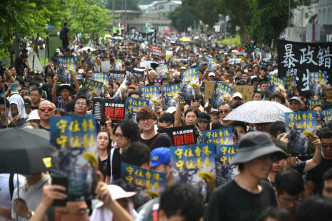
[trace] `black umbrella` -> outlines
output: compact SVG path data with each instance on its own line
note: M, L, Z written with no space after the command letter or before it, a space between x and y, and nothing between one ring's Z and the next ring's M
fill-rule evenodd
M51 150L50 145L50 136L48 131L37 129L15 128L9 128L7 129L0 130L0 173L9 173L32 174L48 170L45 165L44 160L49 160Z

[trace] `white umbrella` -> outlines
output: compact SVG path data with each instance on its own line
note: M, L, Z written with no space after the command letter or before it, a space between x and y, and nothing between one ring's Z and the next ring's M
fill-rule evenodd
M80 49L79 48L78 52L84 51L88 51L89 48L91 52L96 51L97 50L91 47L84 47Z
M251 101L246 103L245 103L232 111L226 116L224 120L242 121L245 122L254 124L255 123L268 123L272 122L281 121L285 122L285 112L292 112L292 110L281 104L273 101Z
M123 37L119 36L113 36L112 39L117 40L123 40Z

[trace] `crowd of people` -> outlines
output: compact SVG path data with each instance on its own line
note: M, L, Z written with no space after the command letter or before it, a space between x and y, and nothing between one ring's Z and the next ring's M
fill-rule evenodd
M81 90L84 80L92 78L93 73L100 73L102 61L110 61L110 72L114 70L116 59L123 59L120 71L132 70L140 67L141 62L148 61L168 65L167 77L159 78L156 71L150 67L145 67L143 80L125 78L126 89L123 101L128 97L139 98L139 86L165 86L181 83L181 73L191 68L199 68L199 88L207 81L219 81L226 82L230 85L245 85L254 87L253 97L249 100L277 102L289 107L294 112L311 110L317 112L317 134L312 142L315 148L313 155L305 158L289 155L287 147L289 141L285 123L280 121L251 124L244 122L225 120L226 116L244 103L244 95L238 92L228 97L217 107L205 104L206 98L201 94L196 94L194 99L183 102L181 93L176 94L177 105L166 109L159 105L154 108L145 107L138 110L135 121L125 120L115 123L110 119L97 123L97 133L99 172L99 181L95 191L98 204L83 201L67 203L65 207L52 207L53 201L66 199L65 186L53 185L51 175L46 171L35 174L24 174L18 175L0 174L0 220L121 220L191 220L242 220L277 221L304 220L332 220L332 125L323 126L319 114L321 110L332 108L332 84L330 80L325 86L325 97L314 96L318 100L324 100L324 106L319 104L309 108L308 103L309 95L300 93L295 89L289 94L286 88L271 95L267 93L268 75L278 76L277 58L272 58L266 63L262 57L257 57L250 47L237 49L245 57L238 63L231 62L235 48L221 48L211 44L220 37L211 33L203 44L201 40L183 44L176 35L171 39L164 36L158 36L161 55L153 54L152 44L143 45L126 39L111 44L107 42L102 50L90 51L79 50L82 46L77 40L70 44L66 41L63 48L58 48L43 72L32 70L27 59L28 52L24 49L13 66L6 68L0 79L0 87L3 93L0 99L1 127L4 131L8 127L50 130L50 117L83 116L92 115L94 107L91 98ZM204 143L203 131L224 128L232 128L234 144L238 145L239 150L231 164L238 165L239 174L235 179L219 187L210 194L202 196L193 186L174 182L169 147L173 145L168 129L183 125L194 125L195 144ZM161 196L141 205L135 199L135 192L126 191L126 185L121 178L121 163L126 163L140 167L166 173L167 187ZM58 85L58 57L77 58L76 68L69 84ZM104 98L113 98L123 82L110 78L103 95ZM166 50L171 51L180 60L175 63L166 58ZM213 71L207 62L199 62L202 57L215 59ZM69 27L66 23L65 39L69 39ZM12 83L18 83L17 88L13 89Z

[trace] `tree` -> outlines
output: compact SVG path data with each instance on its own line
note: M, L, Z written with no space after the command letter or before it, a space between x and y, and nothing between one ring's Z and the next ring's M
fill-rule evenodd
M252 16L251 14L251 10L246 0L220 0L216 10L221 14L225 16L228 15L230 19L227 23L227 31L233 34L237 33L236 32L236 27L238 26L240 28L239 31L241 38L242 43L245 43L246 39L248 39L248 32Z
M194 25L194 21L195 19L198 20L194 15L190 13L188 6L185 4L182 5L177 7L174 11L170 12L168 16L171 20L171 26L175 27L178 31L182 32L187 30L187 28L192 26Z

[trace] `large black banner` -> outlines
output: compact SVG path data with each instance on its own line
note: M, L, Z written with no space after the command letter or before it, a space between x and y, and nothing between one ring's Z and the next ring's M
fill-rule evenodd
M143 42L146 41L150 43L155 44L156 42L156 32L144 33L140 32L133 28L131 31L130 36L130 40L139 42Z
M296 83L298 91L300 94L306 91L309 91L309 72L326 72L328 76L330 76L328 80L331 81L332 71L331 65L332 55L332 43L304 43L294 42L283 40L278 40L278 69L279 77L284 77L294 75L296 75Z

